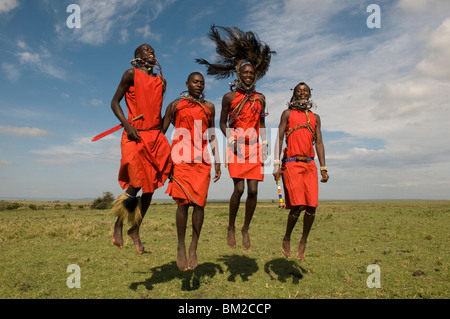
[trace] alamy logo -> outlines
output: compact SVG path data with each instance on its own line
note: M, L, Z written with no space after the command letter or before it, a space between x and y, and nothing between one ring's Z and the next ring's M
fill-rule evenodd
M79 266L75 264L72 264L67 267L67 273L72 273L67 279L66 283L68 288L72 289L73 288L81 288L81 270Z
M81 28L81 9L79 5L75 4L70 4L67 8L66 13L71 13L68 17L66 21L66 23L67 27L71 29L76 28Z
M367 8L367 12L371 13L367 19L366 21L367 27L371 29L376 28L381 28L381 10L379 5L375 4L370 4Z
M372 273L367 279L366 283L368 288L381 288L381 270L379 265L375 264L372 264L367 267L366 272L371 273Z

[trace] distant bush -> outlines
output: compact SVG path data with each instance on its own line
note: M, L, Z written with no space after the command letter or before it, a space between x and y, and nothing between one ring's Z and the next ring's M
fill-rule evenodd
M6 206L6 209L9 210L15 210L19 208L20 206L21 208L21 204L20 204L16 202L12 203L8 203Z
M115 198L114 199L114 195L110 192L104 192L103 195L103 197L99 197L95 199L92 203L90 207L92 209L109 209L111 208Z

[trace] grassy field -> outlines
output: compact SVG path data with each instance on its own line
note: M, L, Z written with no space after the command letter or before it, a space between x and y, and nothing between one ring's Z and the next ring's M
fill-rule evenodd
M141 237L148 253L137 255L130 238L126 235L124 248L120 249L110 244L114 218L106 211L89 209L89 203L17 202L1 201L0 209L0 298L7 299L101 298L204 299L230 298L235 299L356 298L381 299L450 298L449 245L450 201L382 201L376 202L326 201L320 202L306 252L306 260L285 259L280 250L288 211L279 211L275 202L259 202L250 231L252 246L246 252L240 247L231 250L226 244L228 209L227 202L209 203L205 210L205 219L198 250L200 266L194 271L180 272L176 266L175 204L155 201L142 226ZM66 270L73 263L81 268L81 288L68 289L67 278L72 274ZM366 269L371 263L379 266L381 288L368 288L366 281L370 274ZM293 232L292 247L294 257L297 241L301 235L301 219ZM243 225L243 204L237 218L237 229Z

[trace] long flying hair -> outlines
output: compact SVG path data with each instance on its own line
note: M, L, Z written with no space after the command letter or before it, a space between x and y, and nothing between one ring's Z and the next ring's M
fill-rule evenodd
M255 81L262 78L268 71L272 55L277 53L271 50L267 44L259 40L256 34L252 32L244 32L235 27L223 27L212 25L208 37L216 43L216 52L218 55L216 59L216 63L211 63L204 59L196 59L197 63L207 66L207 74L214 76L218 79L224 79L232 76L235 71L239 79L239 68L245 63L249 63L254 67L256 76Z

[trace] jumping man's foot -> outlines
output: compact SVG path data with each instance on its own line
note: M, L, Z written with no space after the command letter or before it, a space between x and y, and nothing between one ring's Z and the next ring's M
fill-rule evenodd
M114 228L114 229L112 241L113 244L120 248L123 248L122 228L122 226L120 225L116 225L115 223Z
M190 270L195 270L198 265L198 261L195 249L191 247L189 250L188 268Z
M243 238L242 243L243 241L243 248L246 250L250 248L250 239L248 229L246 230L245 231L243 227L241 230L241 231Z
M177 267L178 267L180 271L185 271L189 268L187 266L186 251L184 245L180 246L178 246L177 253Z
M290 240L289 240L285 238L283 239L282 248L282 252L285 257L289 259L290 257L291 259L290 244Z
M135 249L136 249L139 254L143 254L145 251L145 250L140 240L139 233L139 228L135 227L137 228L130 228L132 229L128 230L128 234L133 240Z
M227 245L232 248L236 248L235 230L234 226L233 228L228 228L227 239Z
M304 260L305 258L305 252L307 240L300 239L302 240L299 241L299 245L297 253L297 259L300 260Z

